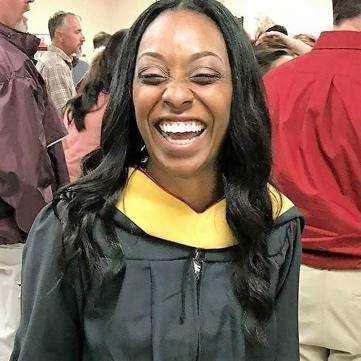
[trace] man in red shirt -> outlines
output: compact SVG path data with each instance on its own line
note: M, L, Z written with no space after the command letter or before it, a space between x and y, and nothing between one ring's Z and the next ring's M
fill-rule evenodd
M312 51L269 72L264 78L273 124L274 177L282 191L293 200L305 215L306 225L303 235L303 265L301 271L300 296L300 337L302 361L334 360L361 360L361 0L334 0L334 31L323 32Z

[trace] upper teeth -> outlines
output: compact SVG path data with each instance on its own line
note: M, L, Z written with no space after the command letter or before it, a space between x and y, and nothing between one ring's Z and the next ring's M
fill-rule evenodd
M160 129L164 132L167 133L178 133L195 132L199 132L205 129L205 124L202 123L198 121L179 122L167 121L161 121L159 124Z

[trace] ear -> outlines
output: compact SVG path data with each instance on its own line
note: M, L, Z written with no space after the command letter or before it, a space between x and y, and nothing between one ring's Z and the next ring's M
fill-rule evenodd
M62 32L57 30L56 32L55 30L54 37L57 41L62 43L64 38L63 34Z

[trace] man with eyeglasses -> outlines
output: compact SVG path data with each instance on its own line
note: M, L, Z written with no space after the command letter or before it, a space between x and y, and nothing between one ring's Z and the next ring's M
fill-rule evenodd
M15 30L18 23L22 20L24 13L30 10L29 4L34 0L0 0L0 178L0 361L8 361L12 350L14 338L20 315L20 281L22 248L35 216L44 205L51 200L55 189L68 181L68 176L60 140L67 134L48 95L44 81L31 60L37 49L40 40L30 34Z

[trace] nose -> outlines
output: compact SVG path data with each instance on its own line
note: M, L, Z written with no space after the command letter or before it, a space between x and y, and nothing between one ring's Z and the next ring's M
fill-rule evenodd
M193 104L194 96L191 90L183 82L179 81L180 82L173 82L169 84L163 93L162 98L163 104L171 110L175 112L180 113L190 108Z

